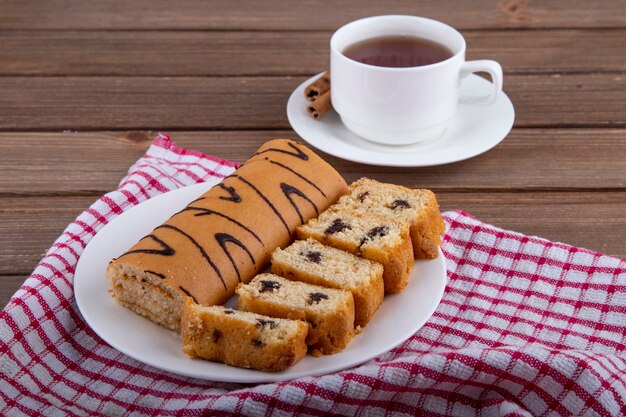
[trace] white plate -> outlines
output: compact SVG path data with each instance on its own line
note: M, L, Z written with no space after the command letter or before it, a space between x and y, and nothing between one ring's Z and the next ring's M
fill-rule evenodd
M287 105L287 115L292 128L306 141L320 150L337 157L351 161L374 165L406 167L417 167L441 165L471 158L487 151L503 140L512 128L515 116L513 105L507 95L503 92L492 106L460 105L456 116L441 138L410 145L382 145L362 139L345 128L336 112L332 109L319 120L313 119L306 111L307 102L302 91L322 73L304 82L292 92ZM472 74L461 82L461 93L476 96L488 95L493 88L490 82L476 75Z
M446 272L443 254L433 261L416 261L409 285L404 292L386 297L379 310L372 320L344 351L334 355L317 358L308 355L294 366L282 372L270 373L232 367L222 364L189 358L182 352L180 336L143 318L118 305L108 293L105 272L109 260L120 255L136 242L187 204L219 182L213 181L183 188L163 194L132 208L109 223L92 239L84 251L78 263L74 279L74 287L77 304L85 320L102 339L118 350L139 361L176 374L217 381L251 383L289 380L305 376L326 374L355 366L391 349L404 341L424 325L440 303L446 283Z

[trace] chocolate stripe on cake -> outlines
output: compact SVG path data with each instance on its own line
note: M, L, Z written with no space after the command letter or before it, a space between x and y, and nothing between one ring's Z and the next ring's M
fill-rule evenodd
M221 247L228 257L231 263L237 274L239 282L241 282L241 277L240 272L234 260L226 246L226 243L232 243L242 248L248 255L253 264L256 265L256 262L252 254L244 244L233 236L226 233L216 233L215 238Z
M154 275L162 279L165 279L166 277L166 275L149 270L145 270L144 272Z
M327 197L326 195L317 185L301 174L297 172L291 168L277 161L271 160L269 160L269 162L280 167L285 169L289 171L303 180L312 186L322 194L322 196Z
M164 249L138 249L129 251L119 256L117 259L119 259L127 255L138 253L156 254L166 256L171 256L175 254L175 250L153 234L150 234L141 239L142 240L149 238L158 243Z
M273 211L277 216L285 227L289 234L291 234L291 232L288 225L283 217L273 204L269 200L258 188L244 178L238 175L234 174L233 173L232 177L236 178L243 182L252 188L264 201Z
M302 225L304 223L304 219L299 209L293 199L291 195L295 194L302 198L308 202L312 205L317 215L319 215L318 209L315 203L307 196L303 192L296 188L281 181L280 186L282 191L296 211L299 217Z
M200 197L194 200L187 204L192 204L194 203L205 199L205 197Z
M168 224L164 224L157 227L155 231L159 229L167 229L175 231L183 235L195 245L200 251L205 260L209 263L218 276L224 287L225 291L227 291L227 287L220 270L211 259L202 246L191 236L182 230L177 227Z
M197 304L199 304L197 300L188 290L181 286L177 287L184 293L188 296Z
M291 148L294 149L295 153L286 150L275 148L269 148L260 152L255 153L252 157L268 152L277 152L287 154L306 161L310 159L307 154L290 142L286 144Z
M180 211L192 210L201 211L201 213L197 213L193 216L197 216L195 217L210 215L214 214L218 216L226 219L232 222L245 230L249 233L260 243L265 247L264 243L258 235L253 231L243 224L227 215L217 211L205 208L197 207L187 207Z
M228 201L232 201L235 203L241 203L242 199L241 198L236 192L234 187L229 187L223 184L224 183L219 183L217 186L229 193L229 197L221 196L220 195L219 199Z

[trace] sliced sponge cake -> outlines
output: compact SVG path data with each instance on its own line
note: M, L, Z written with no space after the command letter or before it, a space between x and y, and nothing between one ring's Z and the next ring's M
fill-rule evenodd
M354 335L354 304L352 294L348 291L327 288L289 280L273 274L260 274L248 284L240 284L236 290L238 296L238 309L276 317L293 319L306 320L310 326L306 342L314 352L325 354L335 353L345 348Z
M297 228L296 232L299 239L312 238L320 242L382 264L385 292L396 293L402 291L408 283L408 278L414 264L412 243L409 237L409 226L403 223L367 212L342 209L337 207L331 207L316 218Z
M272 255L272 272L287 278L316 285L350 291L354 297L355 313L355 326L365 326L378 308L384 297L383 268L381 264L361 258L347 252L324 245L313 239L296 241L285 249L276 249Z
M438 257L438 250L445 227L435 195L430 190L422 189L412 189L397 185L383 183L367 178L362 178L349 186L349 194L342 196L337 204L337 207L359 211L364 211L401 221L410 226L410 231L414 252L415 259L432 259Z
M296 320L278 319L247 312L238 311L220 306L201 306L188 298L183 306L181 326L181 332L184 352L191 356L224 363L228 365L265 371L279 371L290 367L302 358L308 350L305 343L308 327L306 323Z

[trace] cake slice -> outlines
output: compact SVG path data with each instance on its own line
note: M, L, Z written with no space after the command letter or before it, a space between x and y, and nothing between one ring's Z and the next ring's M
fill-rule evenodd
M432 191L424 189L412 189L393 184L382 183L368 178L362 178L350 185L348 194L341 197L337 205L339 207L359 211L364 211L400 221L410 226L410 234L412 241L415 259L435 259L438 255L438 250L445 227L435 195Z
M296 232L299 239L312 238L322 243L382 264L385 292L396 293L402 291L408 283L408 278L414 264L412 243L409 237L409 227L403 223L367 212L349 210L338 207L331 207L316 218L297 228Z
M383 268L381 264L359 257L347 252L324 245L313 239L295 241L292 245L282 250L278 248L272 253L272 272L287 278L311 284L332 288L347 290L352 293L354 300L356 326L365 326L370 320L378 308L384 297Z
M349 291L327 288L289 280L279 276L267 273L258 275L248 284L240 284L236 290L238 297L238 309L274 317L304 320L308 322L309 328L306 343L310 346L314 353L329 354L335 353L344 349L354 336L354 303L352 295Z
M190 356L223 363L233 366L268 371L278 371L286 369L300 360L307 352L305 341L308 329L307 324L301 321L273 318L248 312L239 311L219 306L202 306L187 298L182 310L181 331L184 352Z

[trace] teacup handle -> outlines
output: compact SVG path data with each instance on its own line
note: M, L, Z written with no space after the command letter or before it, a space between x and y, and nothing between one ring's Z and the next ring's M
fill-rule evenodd
M460 72L460 78L461 80L470 74L477 72L485 72L489 74L493 85L493 89L490 95L484 96L460 96L460 103L478 105L489 105L494 103L502 90L503 80L503 74L501 66L498 62L491 60L474 60L472 61L466 61L462 66Z

